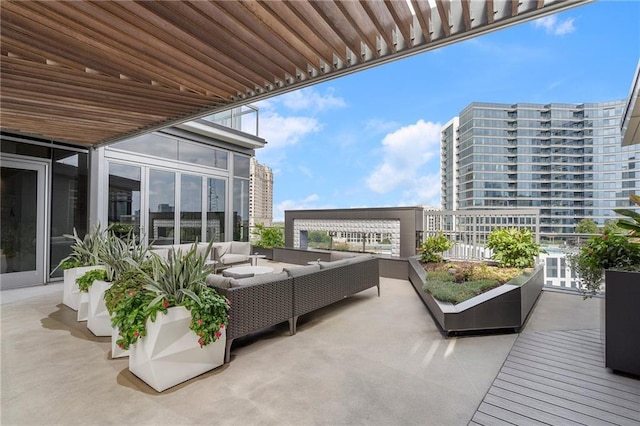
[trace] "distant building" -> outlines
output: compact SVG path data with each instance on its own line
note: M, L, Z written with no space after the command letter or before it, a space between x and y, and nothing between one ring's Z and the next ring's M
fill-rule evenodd
M249 223L250 233L254 230L256 224L260 223L267 227L273 226L273 174L272 169L257 162L255 158L251 158L250 168Z
M626 101L576 104L514 104L472 103L442 129L441 169L442 179L442 207L447 210L465 210L511 208L540 208L540 231L543 237L561 237L572 234L577 223L584 218L591 218L600 226L616 216L612 209L629 206L629 195L640 191L640 145L621 146L621 121Z

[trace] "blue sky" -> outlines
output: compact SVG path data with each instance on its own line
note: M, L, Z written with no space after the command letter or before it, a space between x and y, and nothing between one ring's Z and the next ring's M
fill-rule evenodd
M256 151L256 159L274 170L274 221L283 221L284 210L428 205L440 206L440 168L439 143L441 126L474 101L508 103L525 102L540 103L563 102L570 103L597 102L627 98L640 54L640 1L601 0L593 3L436 50L427 52L256 103L260 110L260 136L268 141L267 147Z

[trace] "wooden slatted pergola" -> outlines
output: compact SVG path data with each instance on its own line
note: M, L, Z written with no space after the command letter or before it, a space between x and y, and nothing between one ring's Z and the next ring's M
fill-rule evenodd
M487 32L585 3L592 0L419 0L167 1L18 1L2 0L1 7L1 45L0 118L2 130L21 133L84 146L101 146L132 136L241 105Z

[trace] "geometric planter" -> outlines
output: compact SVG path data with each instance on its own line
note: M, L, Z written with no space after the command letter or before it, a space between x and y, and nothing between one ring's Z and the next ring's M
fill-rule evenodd
M115 327L111 327L112 346L111 355L112 359L124 357L128 357L131 351L122 349L116 343L119 338L119 329Z
M78 309L81 296L76 280L87 272L94 269L104 269L104 266L88 266L86 267L77 267L64 270L63 299L63 304L77 311Z
M189 327L191 320L191 312L184 307L169 307L167 314L158 313L155 323L148 319L146 325L146 335L130 347L129 364L129 370L154 389L159 392L195 377L222 365L224 361L226 338L226 328L221 330L222 336L216 341L201 348L198 342L199 338Z
M605 277L605 363L606 367L621 372L640 376L640 272L632 272L605 270Z
M89 296L88 292L80 292L80 297L78 305L77 314L77 321L81 322L82 321L88 321L89 301Z
M422 289L426 280L426 273L416 257L411 257L409 261L409 278L416 291L446 336L452 333L501 329L519 332L526 320L541 292L544 285L544 271L542 265L538 265L532 272L526 272L500 286L458 304L454 304L437 300L429 293Z
M107 289L111 287L112 283L99 280L95 280L88 290L88 307L87 328L96 336L112 336L111 318L105 304L104 296Z

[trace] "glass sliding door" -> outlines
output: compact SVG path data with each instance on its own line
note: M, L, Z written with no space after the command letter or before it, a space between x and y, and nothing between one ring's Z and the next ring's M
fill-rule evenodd
M180 243L190 243L202 241L202 187L203 177L185 174L181 174L180 193Z
M152 169L149 170L148 197L148 221L149 225L148 230L148 234L149 243L156 245L160 245L173 244L175 235L175 173L173 172Z
M141 168L137 166L127 165L115 163L109 163L109 170L108 221L109 225L118 225L118 228L123 234L130 230L136 235L140 236L141 198Z
M46 237L45 222L48 208L46 182L49 164L3 156L0 163L0 289L4 289L41 284L45 283L45 241Z
M207 213L206 234L206 242L213 241L220 242L225 240L225 231L226 191L226 179L207 178L207 198L206 209Z

